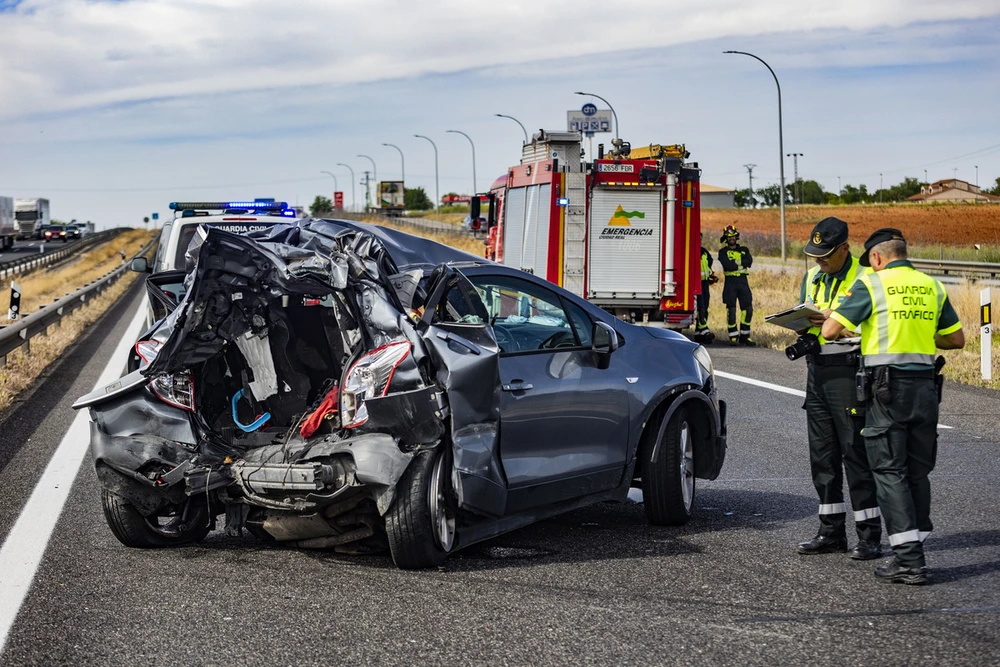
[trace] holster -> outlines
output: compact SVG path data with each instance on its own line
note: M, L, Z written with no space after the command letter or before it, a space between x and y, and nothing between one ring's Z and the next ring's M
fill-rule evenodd
M856 371L856 399L859 403L863 404L871 400L871 380L869 372L863 365Z

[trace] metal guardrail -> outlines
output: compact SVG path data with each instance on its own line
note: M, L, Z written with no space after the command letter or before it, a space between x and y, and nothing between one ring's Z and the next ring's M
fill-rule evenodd
M116 228L91 234L78 241L68 244L59 250L42 254L30 255L6 262L0 263L0 280L4 280L13 275L51 264L61 260L96 244L110 240L120 234L126 228Z
M980 262L936 260L910 258L909 260L914 267L920 270L933 275L959 275L973 277L984 277L996 278L1000 273L1000 264Z
M375 212L364 214L337 212L337 217L361 221L375 217L389 223L429 230L475 237L476 233L463 228L459 225L423 218L399 216L386 216ZM486 232L481 232L481 237Z
M108 288L128 271L129 261L86 286L31 314L0 330L0 367L5 366L7 355L25 345L30 352L30 338L45 333L50 326L86 304L87 300L99 294ZM157 240L153 240L132 257L145 256L155 245Z

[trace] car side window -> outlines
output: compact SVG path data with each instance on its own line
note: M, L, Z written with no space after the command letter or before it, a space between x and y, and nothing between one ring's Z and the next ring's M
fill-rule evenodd
M580 316L586 319L585 313L567 314L558 295L530 282L507 276L476 276L470 278L485 305L499 346L502 353L510 354L582 347L583 343L577 333L576 319Z
M592 344L592 338L593 322L583 309L569 301L563 300L565 307L577 336L580 341L581 346L590 348Z
M434 314L433 321L437 323L447 323L471 325L482 325L488 323L488 315L480 296L477 291L464 277L458 276L449 287L444 297L438 305Z

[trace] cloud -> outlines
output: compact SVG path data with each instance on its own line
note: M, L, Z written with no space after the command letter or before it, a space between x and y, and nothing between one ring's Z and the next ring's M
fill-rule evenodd
M312 85L337 86L563 58L587 58L636 49L656 49L722 37L740 38L766 34L794 34L817 29L890 30L938 17L941 4L927 0L829 1L779 0L749 3L738 0L705 0L680 6L660 0L615 1L613 8L604 0L567 0L491 2L462 0L299 0L281 3L270 0L131 0L124 2L85 0L25 0L9 8L0 24L0 59L6 63L0 83L0 97L13 102L2 111L6 117L22 117L42 111L76 109L178 95L215 95L266 89L291 89ZM985 17L1000 13L997 0L952 0L947 9L951 20ZM845 64L862 56L844 53Z

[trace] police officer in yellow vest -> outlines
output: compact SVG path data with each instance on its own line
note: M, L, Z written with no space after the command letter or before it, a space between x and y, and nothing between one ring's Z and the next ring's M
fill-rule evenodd
M868 456L877 486L878 499L895 556L890 564L875 569L875 575L883 581L910 584L927 583L926 565L922 545L931 531L929 474L934 467L936 458L938 406L940 398L940 365L935 365L935 349L960 349L965 342L961 323L940 282L914 269L907 260L907 244L899 229L878 229L866 242L861 262L874 271L862 276L822 326L823 337L836 338L844 329L860 327L862 362L871 381L864 431Z
M819 336L825 317L816 315L812 320L813 327L799 333L818 336L819 352L807 356L808 374L805 404L812 480L819 497L819 531L813 539L798 545L798 553L806 555L847 551L846 518L843 484L845 469L858 542L849 555L854 560L869 560L881 556L881 522L874 480L868 462L861 430L864 424L864 405L856 399L855 382L860 358L859 345L839 343ZM827 217L815 226L804 252L817 262L804 276L800 291L800 301L813 303L819 310L828 311L839 306L856 279L867 272L851 254L848 242L848 225L837 217Z

